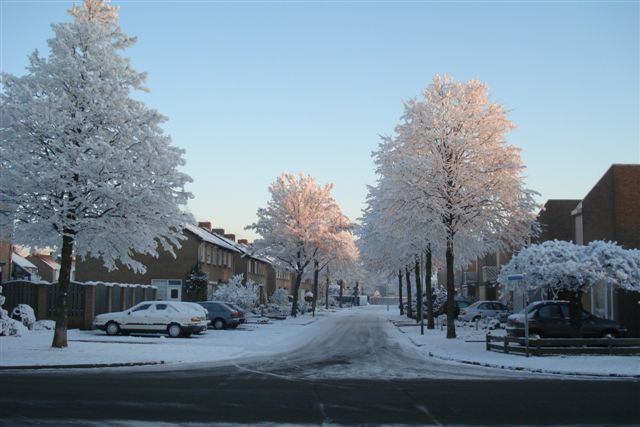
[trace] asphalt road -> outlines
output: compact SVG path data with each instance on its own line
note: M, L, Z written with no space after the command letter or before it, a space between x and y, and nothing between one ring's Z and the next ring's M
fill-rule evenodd
M551 425L566 424L640 424L640 383L636 381L612 380L579 380L563 377L528 377L505 371L457 365L422 359L403 351L388 338L381 320L369 312L356 312L352 315L339 317L304 348L283 357L270 360L243 360L227 366L199 366L174 371L144 370L127 371L105 370L86 372L40 372L36 374L0 374L0 425L75 424L130 422L209 423L338 424L414 424L427 425L472 424L490 425L505 424Z

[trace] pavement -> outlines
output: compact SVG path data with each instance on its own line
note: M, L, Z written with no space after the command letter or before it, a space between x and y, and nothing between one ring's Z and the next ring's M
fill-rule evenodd
M320 333L299 349L270 359L238 359L226 365L191 365L187 368L169 370L152 367L134 370L109 369L0 374L0 425L58 425L65 424L166 423L317 424L342 424L497 425L640 424L640 383L636 380L580 380L559 376L525 375L521 373L426 359L400 348L388 335L384 320L371 311L354 309L349 315L336 317Z

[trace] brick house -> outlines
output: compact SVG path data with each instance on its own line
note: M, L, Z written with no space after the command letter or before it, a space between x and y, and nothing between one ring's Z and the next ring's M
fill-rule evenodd
M123 266L111 272L106 269L100 260L93 258L78 260L76 268L76 278L80 281L97 281L127 283L137 283L153 285L158 288L157 299L181 300L190 298L184 292L185 283L193 269L199 264L202 271L208 275L209 284L208 291L212 291L217 284L228 281L234 270L234 260L239 250L225 240L204 228L190 224L185 226L184 233L186 239L181 242L181 247L175 251L176 257L162 250L157 258L146 255L137 256L136 259L145 265L148 270L143 274L137 274ZM195 296L194 299L200 299L206 296Z
M572 212L581 201L578 199L551 199L546 202L537 216L537 220L540 225L541 231L539 235L532 239L532 243L538 243L550 240L559 240L575 242L575 226Z
M640 249L640 164L614 164L605 173L573 211L575 243L586 244L595 240L608 240L615 241L626 249ZM586 309L599 316L617 320L627 328L631 336L640 336L640 294L616 289L603 285L593 287L592 291L583 297L583 304Z
M42 280L50 283L57 282L60 271L60 265L58 261L54 259L52 253L44 253L36 252L27 256L26 259L37 268L38 274ZM72 271L71 280L75 279L73 272L73 266Z

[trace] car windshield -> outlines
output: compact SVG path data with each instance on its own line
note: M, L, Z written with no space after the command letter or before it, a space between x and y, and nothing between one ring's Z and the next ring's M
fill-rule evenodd
M539 301L537 301L530 303L526 308L526 312L529 313L533 312L535 309L540 303ZM523 314L525 313L525 309L523 309L519 311L518 314Z

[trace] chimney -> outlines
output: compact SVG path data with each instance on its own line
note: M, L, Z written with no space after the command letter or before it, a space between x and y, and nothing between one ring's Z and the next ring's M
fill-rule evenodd
M247 239L238 239L237 243L245 245L247 245L248 247L249 243Z
M235 234L224 234L223 236L226 238L235 242L236 237Z
M211 231L212 227L212 223L210 221L207 221L203 222L198 222L198 226L202 228L208 230L206 231Z
M224 229L220 228L216 228L211 230L212 233L220 235L224 235L225 231Z

